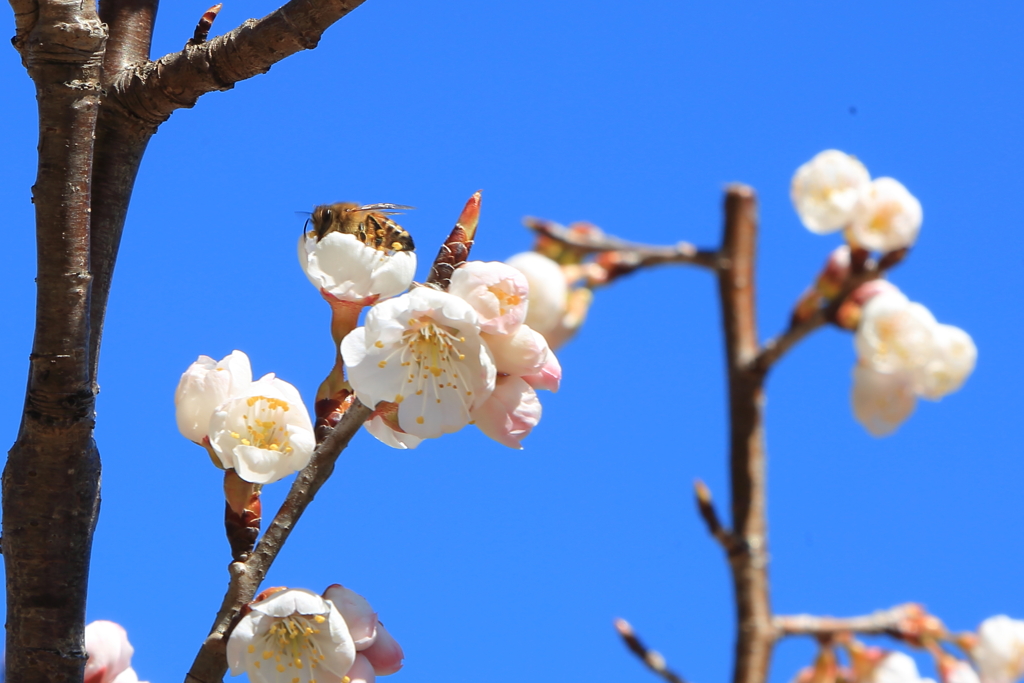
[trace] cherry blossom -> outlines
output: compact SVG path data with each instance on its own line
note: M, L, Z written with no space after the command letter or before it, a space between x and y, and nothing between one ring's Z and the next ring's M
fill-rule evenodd
M298 248L299 261L308 279L325 295L338 300L371 303L375 300L391 297L401 293L410 286L416 270L416 254L412 251L379 250L363 243L353 235L336 232L329 233L318 241L314 232L308 232L300 238Z
M427 287L418 287L401 296L375 305L367 315L365 323L344 338L341 349L348 377L360 401L371 407L381 402L392 402L398 405L397 422L401 430L418 438L432 438L459 430L470 422L470 411L487 400L494 387L496 372L491 353L481 338L476 311L462 298Z
M473 411L473 418L476 425L485 435L510 448L521 449L521 442L539 422L542 413L541 404L534 389L523 378L511 376L501 376L497 379L495 389L487 401Z
M887 291L875 296L864 305L862 316L854 341L858 355L867 365L880 372L910 371L915 372L924 366L931 357L934 344L934 330L937 324L933 315L923 305L911 302L900 291Z
M982 683L1013 683L1024 677L1024 621L1013 619L1003 614L986 619L979 627L976 641L970 651L971 656L980 671Z
M210 420L217 407L228 400L244 393L252 382L252 373L248 356L237 349L220 361L215 361L209 356L201 355L182 375L175 393L176 420L180 431L186 438L201 444L209 433Z
M567 282L560 266L553 260L541 254L532 251L518 254L507 259L506 263L523 273L529 285L529 303L525 319L525 323L547 338L559 329L567 310L569 292Z
M227 659L233 676L246 671L253 683L310 683L341 683L356 661L355 644L343 617L332 602L304 589L284 589L252 604L251 609L238 623L230 635L227 645Z
M526 276L513 266L497 262L470 261L463 264L453 272L448 292L466 300L478 314L481 331L488 334L510 334L516 332L527 316L527 304L529 285Z
M356 653L356 660L348 675L352 681L373 681L376 675L391 675L402 668L404 654L401 647L379 621L377 615L365 599L353 591L338 584L334 584L324 591L324 598L333 603L345 620L354 641Z
M915 662L910 656L902 652L896 651L889 653L883 657L866 678L866 683L935 683L931 678L922 678L919 673Z
M848 239L852 244L874 251L887 252L913 245L919 232L923 217L921 204L900 182L892 178L885 177L875 179L860 195L853 209L847 234Z
M111 683L129 668L134 649L128 640L126 630L117 623L99 619L85 626L85 645L88 658L85 669L84 679L85 683Z
M875 436L885 436L893 432L913 413L917 402L911 378L907 372L884 373L858 363L853 370L853 385L851 395L851 402L855 418L870 433Z
M861 192L870 182L869 173L862 163L854 157L837 150L825 150L797 169L791 184L791 200L803 223L812 233L825 234L838 230L848 223Z
M934 346L931 355L918 374L918 391L923 397L936 400L959 389L973 371L977 356L977 349L970 335L960 328L950 325L938 324L933 331Z
M315 447L315 439L311 420L297 388L277 378L271 373L252 383L243 395L229 400L218 407L210 422L210 440L212 448L226 469L234 469L244 481L262 484L271 483L305 467Z

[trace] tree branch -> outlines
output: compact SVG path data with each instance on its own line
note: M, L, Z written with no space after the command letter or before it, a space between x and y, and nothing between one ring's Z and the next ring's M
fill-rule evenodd
M337 425L317 447L308 465L297 476L286 499L253 552L245 562L234 562L229 566L230 580L228 589L209 635L201 647L186 677L186 683L219 683L227 671L226 650L226 636L239 614L241 607L253 599L272 564L298 520L321 487L333 471L337 458L371 413L371 409L356 400Z
M884 277L887 272L901 262L906 254L906 249L885 255L880 261L867 260L858 272L850 275L839 294L805 320L794 320L784 332L765 343L763 348L751 364L751 370L765 374L791 349L806 337L824 325L835 322L839 310L851 293L866 282Z
M630 271L643 267L667 264L683 264L696 265L712 269L716 267L718 254L711 251L701 250L688 242L681 242L673 246L653 246L633 243L609 236L595 226L588 225L589 230L577 230L565 227L550 221L529 217L523 220L525 225L538 234L585 253L622 252L623 265L628 265Z
M747 186L732 185L726 191L724 238L718 261L718 279L725 337L729 395L731 495L733 536L739 547L729 556L737 609L737 631L733 683L762 683L766 680L774 638L769 597L766 504L766 457L763 428L763 373L750 370L750 363L758 354L754 281L757 232L757 213L755 192Z
M779 637L794 636L806 636L821 637L832 636L842 633L857 633L865 635L889 635L895 637L902 637L904 633L904 625L922 616L923 611L919 604L909 603L888 609L877 611L869 615L847 618L823 617L804 614L800 615L776 616L771 620Z
M695 484L695 492L699 512L707 527L709 532L719 543L726 552L731 555L736 549L737 545L736 540L732 533L722 525L718 514L714 506L710 491L703 481L697 480Z
M631 625L625 619L616 619L615 627L628 649L632 652L652 671L669 683L687 683L684 679L667 667L664 657L659 652L646 648L636 635Z
M99 502L100 462L93 436L95 396L89 378L89 263L91 178L94 133L101 92L101 62L107 33L91 5L74 0L52 0L38 4L28 17L25 3L13 3L19 30L15 43L36 86L39 117L39 167L33 191L37 236L36 320L25 405L20 429L3 474L3 550L7 578L7 624L6 669L8 681L81 680L86 659L83 636L90 553Z
M361 4L364 0L293 0L260 20L249 20L230 32L198 45L187 46L182 51L164 56L158 60L128 68L116 80L110 95L136 116L155 125L164 122L175 109L193 107L200 96L208 92L230 89L237 82L268 71L273 64L301 50L315 48L326 29Z

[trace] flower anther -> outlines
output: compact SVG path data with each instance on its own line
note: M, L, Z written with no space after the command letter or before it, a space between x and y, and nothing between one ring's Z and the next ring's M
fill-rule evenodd
M448 291L452 294L466 300L478 314L481 331L490 334L510 334L515 332L526 318L528 309L529 284L522 272L512 266L498 262L469 261L463 264L454 271Z

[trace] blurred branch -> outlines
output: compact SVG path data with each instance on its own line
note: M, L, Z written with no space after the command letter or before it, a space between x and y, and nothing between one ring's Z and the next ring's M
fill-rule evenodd
M254 551L245 562L234 562L229 566L230 580L227 591L210 633L200 649L185 680L189 683L219 683L227 671L226 650L226 638L242 607L253 599L272 564L298 520L321 487L333 471L337 458L371 413L371 409L356 400L337 425L317 447L308 466L298 474L288 495Z
M713 269L717 264L717 252L702 250L687 242L681 242L673 246L655 246L632 243L607 235L595 226L589 225L587 230L574 230L546 220L529 217L524 220L525 225L538 234L584 253L621 252L620 258L624 266L628 266L629 271L651 266L669 264L691 264Z
M905 637L906 625L923 616L923 609L918 604L908 603L888 609L877 611L869 615L846 618L823 616L801 615L775 616L772 621L774 628L780 637L800 635L819 637L835 635L841 633L857 633L865 635L890 635L896 637Z
M717 271L725 341L728 382L730 437L730 473L733 540L736 545L728 557L733 579L737 613L737 627L733 683L762 683L766 680L774 640L769 593L766 503L766 456L763 426L763 373L752 370L751 362L758 354L755 293L755 267L758 225L756 195L752 188L740 185L727 187L724 205L724 233Z
M718 514L714 506L710 491L703 481L697 480L695 484L695 491L699 512L707 527L709 532L730 555L736 547L736 541L732 533L721 524Z
M620 618L615 620L615 627L627 647L651 670L669 683L687 683L684 679L667 667L664 657L659 652L646 648L636 635L631 625L625 620Z

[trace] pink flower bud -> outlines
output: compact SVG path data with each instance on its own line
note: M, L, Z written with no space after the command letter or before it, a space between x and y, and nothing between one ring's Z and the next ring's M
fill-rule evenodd
M539 422L542 410L535 391L528 383L519 377L501 376L497 380L495 389L487 401L473 412L474 422L481 431L489 437L502 444L515 449L522 449L521 442Z
M134 650L128 640L125 629L115 622L100 620L89 623L85 629L85 643L88 659L85 669L84 679L85 683L112 683L117 677L130 668L130 663Z

